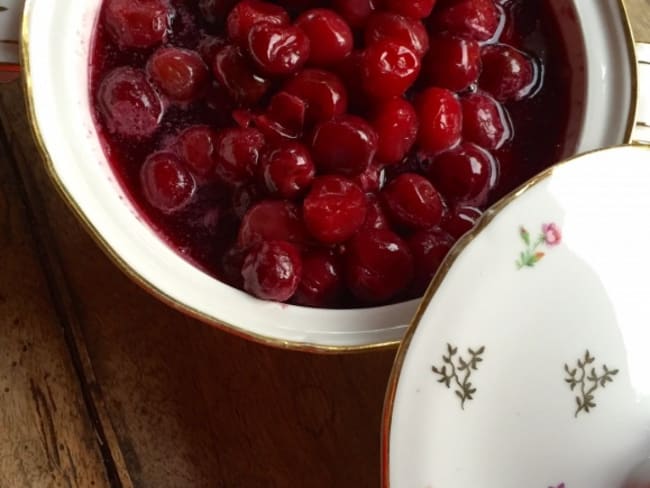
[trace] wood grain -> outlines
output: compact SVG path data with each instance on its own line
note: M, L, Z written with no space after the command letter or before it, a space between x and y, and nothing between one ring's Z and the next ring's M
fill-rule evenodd
M637 41L650 42L650 0L625 0L626 5L627 5L632 27Z

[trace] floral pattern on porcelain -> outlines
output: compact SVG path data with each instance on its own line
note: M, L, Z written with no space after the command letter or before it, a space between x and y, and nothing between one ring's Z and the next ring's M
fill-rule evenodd
M517 269L521 269L525 267L533 268L541 259L545 257L546 253L540 250L540 247L544 245L550 248L557 246L562 243L562 233L560 227L555 223L543 223L540 232L535 240L532 240L530 232L525 227L521 226L519 230L519 234L521 239L526 246L525 250L521 252L516 263Z

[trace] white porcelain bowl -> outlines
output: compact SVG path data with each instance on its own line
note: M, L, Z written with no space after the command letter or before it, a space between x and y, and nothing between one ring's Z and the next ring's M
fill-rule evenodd
M138 283L172 306L204 321L243 336L278 346L308 350L339 351L357 350L394 344L400 340L417 306L418 300L387 306L354 310L313 309L261 301L216 280L188 263L165 244L140 217L115 179L99 142L91 116L88 74L90 41L98 16L99 0L72 1L68 0L27 0L23 17L22 54L30 114L35 135L42 148L49 171L64 198L116 264ZM631 35L621 0L553 0L568 37L574 69L585 77L576 77L572 130L577 144L572 153L629 142L636 103L636 65Z

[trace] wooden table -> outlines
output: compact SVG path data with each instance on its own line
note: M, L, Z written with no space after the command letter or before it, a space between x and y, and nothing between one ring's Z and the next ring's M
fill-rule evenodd
M394 351L351 356L320 356L279 351L240 340L180 315L139 289L111 264L79 225L48 180L30 134L20 84L0 85L0 488L80 487L227 488L354 488L379 486L379 430L383 397ZM650 41L650 0L627 0L638 39Z

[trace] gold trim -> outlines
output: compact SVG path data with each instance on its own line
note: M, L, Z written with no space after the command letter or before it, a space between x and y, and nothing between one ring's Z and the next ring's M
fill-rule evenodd
M44 161L46 170L59 194L97 244L117 267L141 288L173 308L218 329L226 331L261 344L277 348L323 354L364 352L389 349L393 349L400 344L400 340L354 346L327 346L313 343L288 341L271 338L245 330L232 324L219 322L214 318L176 300L136 273L112 248L88 219L58 176L53 164L51 156L45 144L37 121L32 93L31 69L29 51L29 22L34 3L38 0L26 0L22 18L19 54L24 73L23 77L28 121L37 146ZM625 142L629 142L636 118L637 82L636 57L629 19L622 0L619 0L624 22L629 50L629 55L633 65L631 70L632 80L632 104ZM490 208L485 215L492 213ZM470 237L476 235L473 230ZM502 202L497 202L496 207Z
M589 157L594 154L608 152L613 152L622 148L636 148L647 151L650 157L650 145L632 144L596 150L581 154L550 167L534 177L490 207L472 230L458 241L443 261L438 271L427 290L405 335L398 349L389 379L385 397L382 418L381 441L381 456L382 488L390 488L389 471L390 456L389 454L392 417L397 388L406 354L423 316L434 296L445 280L447 275L457 259L471 243L501 212L518 198L553 175L557 169Z

